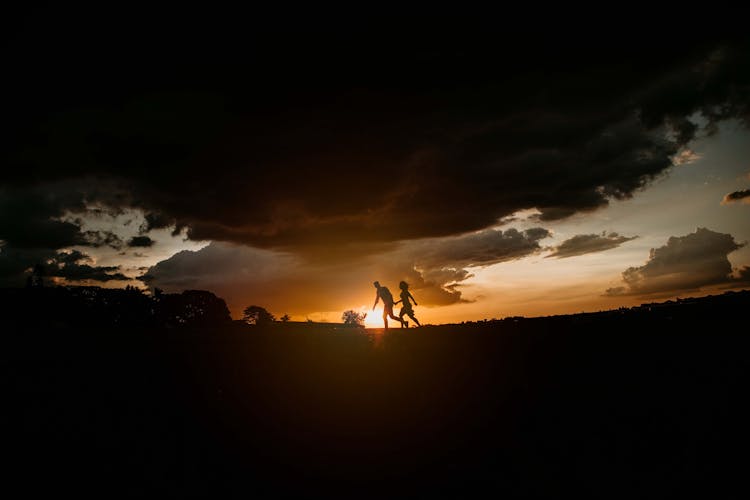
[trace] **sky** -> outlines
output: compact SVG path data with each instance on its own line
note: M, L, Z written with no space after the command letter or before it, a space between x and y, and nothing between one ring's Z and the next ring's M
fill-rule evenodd
M235 318L250 304L296 320L339 321L345 309L368 312L367 325L379 326L381 311L371 312L377 279L396 294L400 280L408 282L423 324L594 311L750 287L750 41L740 27L677 36L658 25L573 35L539 25L535 31L496 26L488 20L445 19L416 29L407 22L386 27L376 20L358 18L345 24L186 10L77 11L67 6L18 12L3 37L2 55L9 76L4 97L3 173L0 178L0 286L23 286L33 266L42 263L50 283L165 290L207 289L225 299Z

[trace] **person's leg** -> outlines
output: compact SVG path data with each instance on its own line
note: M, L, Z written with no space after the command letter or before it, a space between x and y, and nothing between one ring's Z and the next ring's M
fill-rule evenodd
M413 312L409 314L409 316L417 325L421 327L421 325L415 316Z
M388 323L387 318L388 316L387 309L384 307L383 315L384 327L387 331L388 327Z
M403 328L403 319L400 318L396 316L395 315L391 306L389 313L389 316L396 321L399 321Z
M387 325L387 317L389 317L393 319L402 323L402 319L401 321L398 317L396 317L393 311L393 304L387 304L385 305L384 306L384 319L385 320Z

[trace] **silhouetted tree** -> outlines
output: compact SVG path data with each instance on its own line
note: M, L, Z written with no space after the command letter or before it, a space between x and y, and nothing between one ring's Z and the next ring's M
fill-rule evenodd
M342 318L345 325L356 326L363 326L366 317L366 313L360 313L356 311L352 310L348 310L343 313Z
M179 294L162 294L158 303L158 315L159 323L169 325L200 325L226 323L232 320L224 300L207 291L197 290L187 290Z
M280 321L285 323L289 321L290 320L290 316L288 314L284 314L280 319Z
M274 315L268 312L265 308L256 305L252 305L245 308L243 312L243 318L247 323L252 324L259 325L271 323L275 321Z

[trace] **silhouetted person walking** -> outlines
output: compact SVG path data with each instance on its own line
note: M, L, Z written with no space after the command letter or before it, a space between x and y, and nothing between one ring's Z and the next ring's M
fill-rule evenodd
M403 321L394 315L393 310L394 303L392 294L387 287L381 286L379 282L375 281L373 284L376 289L376 298L373 308L373 311L378 302L378 301L382 299L384 305L383 314L384 326L387 331L388 327L388 323L387 318L390 317L395 320L400 322L403 328Z
M410 300L414 302L414 305L418 305L416 301L409 291L408 288L409 284L402 280L399 285L401 291L400 298L402 299L394 303L398 304L399 302L403 303L399 316L402 323L402 327L405 326L408 328L408 322L404 322L403 317L407 314L419 327L421 325L415 316Z

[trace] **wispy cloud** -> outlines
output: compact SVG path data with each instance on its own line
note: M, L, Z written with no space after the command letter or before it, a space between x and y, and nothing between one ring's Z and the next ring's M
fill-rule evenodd
M637 238L637 236L629 237L622 236L615 232L605 233L599 234L587 234L577 235L564 241L556 247L552 247L553 253L546 257L567 258L592 253L604 251L615 248L626 242Z
M676 154L672 159L673 164L678 166L687 164L692 163L702 158L704 156L701 154L696 152L689 148L685 147Z

